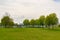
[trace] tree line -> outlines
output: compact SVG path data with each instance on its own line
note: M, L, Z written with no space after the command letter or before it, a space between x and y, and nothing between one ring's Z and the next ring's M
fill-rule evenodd
M56 14L57 13L52 13L48 15L46 17L43 15L38 18L39 19L34 19L28 20L30 19L25 19L23 22L24 25L32 25L34 28L34 25L39 25L43 27L45 26L46 27L50 28L52 26L53 29L54 25L57 25L59 23L58 18Z
M45 27L43 26L50 28L51 25L53 29L53 26L59 24L58 18L56 14L57 13L52 13L46 16L46 17L43 15L41 16L37 19L30 19L32 20L27 19L23 20L23 24L24 26L31 25L33 27L37 25L40 26ZM9 17L11 16L6 15L8 16L4 16L1 20L1 25L5 27L11 27L15 25L19 25L17 24L15 24L12 18Z

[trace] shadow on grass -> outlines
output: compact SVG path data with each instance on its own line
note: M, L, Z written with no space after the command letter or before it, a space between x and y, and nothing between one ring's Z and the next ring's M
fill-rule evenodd
M60 29L50 29L53 31L60 31Z
M60 29L44 29L44 30L55 31L60 31Z

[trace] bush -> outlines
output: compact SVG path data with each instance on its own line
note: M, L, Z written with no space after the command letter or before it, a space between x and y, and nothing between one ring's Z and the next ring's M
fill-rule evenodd
M60 27L60 24L57 26Z

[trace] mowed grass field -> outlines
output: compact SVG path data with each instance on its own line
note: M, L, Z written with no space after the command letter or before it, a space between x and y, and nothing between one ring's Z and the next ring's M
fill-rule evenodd
M60 40L60 30L52 30L39 28L0 28L0 40Z

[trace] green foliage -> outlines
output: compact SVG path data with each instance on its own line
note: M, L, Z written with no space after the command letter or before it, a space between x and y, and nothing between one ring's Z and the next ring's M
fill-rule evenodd
M51 26L49 25L54 25L58 24L58 19L55 13L54 13L50 14L50 15L46 17L45 22L46 25Z
M30 23L31 25L35 25L35 20L33 19L31 19Z
M23 22L24 25L30 25L30 23L28 19L25 19Z
M60 24L57 26L60 27Z
M45 27L49 26L47 27L53 26L58 24L58 19L56 14L54 13L49 14L47 17L46 15L46 19L44 15L40 16L40 18L35 20L33 19L30 20L30 25L38 25L43 27L44 25L44 27L47 26ZM29 24L29 20L27 19L25 19L23 23L26 25Z
M41 26L42 24L42 26L45 25L45 16L40 16L39 21Z
M36 19L35 21L35 25L40 25L39 19Z
M55 13L53 13L48 16L50 16L51 24L52 25L54 25L58 23L58 19Z
M48 25L49 27L50 23L50 17L48 15L45 20L45 25Z
M4 16L1 20L1 24L6 27L9 26L13 26L14 24L13 19L12 19L8 16Z
M55 24L56 26L58 23L58 19L55 13L51 13L53 14L48 15L45 20L45 24L48 28L49 26L49 30L51 26L53 30Z

